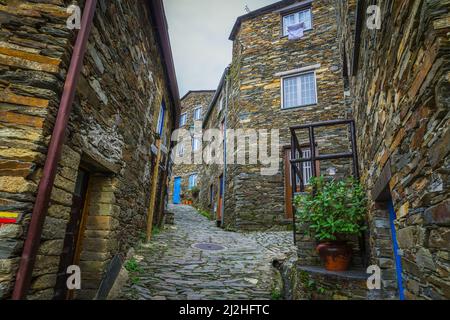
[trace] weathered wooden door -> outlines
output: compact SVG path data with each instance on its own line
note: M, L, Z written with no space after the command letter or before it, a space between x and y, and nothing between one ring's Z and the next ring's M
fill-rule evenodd
M63 250L60 259L59 272L58 270L54 299L59 300L63 300L68 299L69 294L66 282L68 277L67 268L75 263L76 253L79 248L80 240L80 233L82 233L82 228L83 214L85 210L85 203L86 203L89 175L86 171L80 170L78 174L75 191L73 197L71 213L70 219L66 231Z

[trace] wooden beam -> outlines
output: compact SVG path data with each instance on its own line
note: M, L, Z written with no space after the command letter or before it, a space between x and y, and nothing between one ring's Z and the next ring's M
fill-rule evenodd
M161 139L156 140L156 146L158 149L155 167L153 171L152 178L151 188L150 201L148 211L146 241L149 243L152 237L153 220L155 208L156 195L158 183L159 169L160 162L161 156Z

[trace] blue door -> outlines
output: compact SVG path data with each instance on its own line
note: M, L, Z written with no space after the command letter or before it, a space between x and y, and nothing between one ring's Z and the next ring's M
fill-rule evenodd
M402 268L402 263L399 251L396 232L395 223L394 223L397 218L392 200L391 198L388 203L389 211L392 241L393 243L393 248L395 260L397 276L397 280L399 295L400 300L405 300L403 283L402 274L403 273Z
M180 196L181 192L181 179L182 178L178 177L174 179L174 186L173 199L173 203L176 204L180 204L181 200Z

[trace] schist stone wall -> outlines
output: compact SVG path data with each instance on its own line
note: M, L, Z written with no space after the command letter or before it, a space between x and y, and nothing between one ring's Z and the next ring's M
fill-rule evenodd
M143 1L111 1L99 0L97 9L62 155L33 275L29 299L52 299L67 225L71 213L72 199L80 166L90 173L86 223L79 259L82 275L82 290L77 293L77 298L93 298L111 258L124 252L138 240L146 225L152 166L151 144L155 143L157 122L161 103L165 101L167 113L162 140L169 147L171 131L174 126L172 99L169 94L166 75L148 4ZM17 223L0 226L0 299L10 296L44 161L71 55L76 33L66 28L66 8L74 1L48 1L44 3L25 1L6 1L0 5L0 211L17 215Z
M291 136L289 130L291 126L326 120L345 119L349 117L347 107L344 102L344 86L337 34L336 14L334 1L320 0L311 2L303 1L284 1L276 9L263 12L255 16L247 15L240 20L240 27L232 34L233 46L233 59L230 71L230 84L228 114L228 129L278 129L280 134L279 169L278 174L266 176L261 175L261 165L257 164L237 165L229 166L226 184L225 207L225 224L240 229L248 230L269 229L278 225L289 225L285 210L285 179L283 159L284 153L282 147L290 145ZM286 109L282 108L282 77L310 70L315 72L317 87L317 103L308 106ZM310 8L312 12L312 29L305 32L304 37L297 40L290 40L282 35L282 17L290 11L283 10L288 6L296 3L304 5L291 10L296 11ZM330 137L318 141L320 150L325 153L329 147L347 143L346 133L334 135L330 131Z
M382 285L392 288L394 280L389 224L388 203L392 201L396 214L395 223L403 270L402 274L405 297L409 299L450 299L450 207L449 194L450 106L449 21L449 1L374 1L381 9L381 30L369 29L366 25L367 15L362 16L362 32L355 37L355 23L356 1L337 1L342 53L351 73L349 78L355 119L358 127L358 142L362 180L368 190L370 198L369 225L372 263L380 265L386 275ZM356 45L359 50L356 62L352 55Z
M203 118L207 111L210 103L215 92L214 90L203 90L201 91L189 91L181 100L181 119L184 115L186 120L182 126L180 122L179 129L188 131L192 139L194 138L194 127L201 131ZM182 163L175 163L173 167L170 184L169 193L169 202L173 204L174 180L176 178L181 178L181 194L187 195L189 188L189 177L194 174L197 174L199 178L203 165L200 163L194 163L194 157L192 145L188 142L185 142L184 147L184 154L178 158L187 157L192 161L190 165L187 160ZM194 110L200 107L202 108L202 114L201 119L194 120ZM175 157L179 156L179 147L174 148ZM198 183L198 188L199 186L200 177L197 181ZM191 150L190 157L187 155ZM200 141L200 149L202 145ZM197 152L201 152L201 149Z
M221 206L219 202L220 200L220 179L224 172L223 142L221 142L219 147L214 155L210 155L222 160L212 163L203 165L200 172L199 181L200 191L198 204L201 209L209 213L211 218L217 221L221 221ZM229 69L227 68L224 72L223 76L206 113L203 123L203 128L204 132L213 129L220 130L223 123L224 125L226 110L226 80L229 74ZM208 142L204 142L204 148Z

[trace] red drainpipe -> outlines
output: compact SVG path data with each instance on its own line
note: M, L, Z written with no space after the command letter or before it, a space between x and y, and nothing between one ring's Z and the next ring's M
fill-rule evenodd
M53 132L49 146L43 174L39 186L25 243L16 278L12 299L17 300L25 299L27 295L31 282L32 273L41 238L43 226L47 212L59 161L61 157L61 152L74 99L81 69L93 21L97 0L86 0L81 23L81 28L78 33L65 83Z

